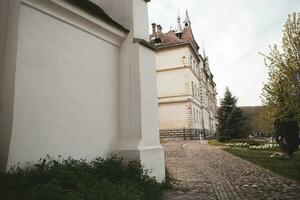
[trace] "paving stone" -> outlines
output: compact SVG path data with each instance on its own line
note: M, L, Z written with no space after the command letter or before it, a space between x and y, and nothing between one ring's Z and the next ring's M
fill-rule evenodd
M165 150L166 166L172 177L178 180L174 185L176 190L167 192L164 196L164 200L182 199L186 200L205 199L231 199L235 200L254 199L274 199L278 200L285 199L300 199L300 184L273 173L247 161L241 159L226 152L221 150L220 147L213 146L197 141L171 141L163 144Z

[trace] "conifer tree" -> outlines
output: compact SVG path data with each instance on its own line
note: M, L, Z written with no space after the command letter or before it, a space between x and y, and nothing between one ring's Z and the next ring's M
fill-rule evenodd
M238 108L236 104L237 102L237 98L231 94L231 93L227 87L223 99L221 99L221 105L218 109L217 114L218 123L217 127L217 131L218 139L221 141L227 141L231 139L240 138L246 137L245 124L245 118L243 112L240 108Z

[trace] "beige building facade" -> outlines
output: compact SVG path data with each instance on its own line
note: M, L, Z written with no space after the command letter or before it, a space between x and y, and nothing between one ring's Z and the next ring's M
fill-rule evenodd
M152 24L152 33L149 39L156 48L156 67L159 113L159 122L160 132L172 130L189 130L197 139L201 132L204 132L207 138L213 136L216 130L216 114L217 104L216 97L217 93L216 89L216 85L209 67L208 58L203 50L202 56L199 52L199 47L194 38L191 27L191 22L187 12L182 26L178 16L176 29L163 33L161 25Z

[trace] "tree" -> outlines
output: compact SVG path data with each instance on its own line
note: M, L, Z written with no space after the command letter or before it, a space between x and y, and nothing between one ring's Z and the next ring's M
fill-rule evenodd
M217 130L218 139L221 141L227 141L231 139L237 138L241 138L246 137L245 124L245 118L241 109L236 106L237 100L237 98L233 96L232 95L228 88L227 87L223 99L221 99L221 106L218 108L217 113L217 117L218 121Z
M284 26L282 44L282 51L275 45L270 49L269 55L264 55L265 59L265 63L269 70L268 77L268 82L264 85L262 94L263 104L269 108L270 115L273 116L273 120L275 128L275 135L276 139L283 150L287 151L287 146L294 146L293 141L287 138L297 138L295 141L299 143L299 133L298 129L294 127L296 122L298 128L300 120L300 13L294 13L289 16ZM291 131L295 129L296 131Z
M273 118L274 118L272 114L273 114L272 109L266 106L263 106L259 113L258 118L258 128L259 132L262 132L272 134L274 133L274 127Z
M240 107L242 110L246 119L245 124L247 125L248 129L248 133L254 134L259 132L263 132L260 129L260 122L259 118L262 108L262 106L246 106L244 107Z

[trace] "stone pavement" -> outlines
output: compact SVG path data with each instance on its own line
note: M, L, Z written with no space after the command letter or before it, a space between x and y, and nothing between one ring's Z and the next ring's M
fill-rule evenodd
M200 144L200 141L170 141L161 145L165 147L166 165L172 177L176 179L174 186L175 190L165 192L164 200L172 200L229 199L237 200L252 199L259 199L272 200L283 199L300 200L300 184L273 173L247 161L241 159L226 152L221 150L220 147L213 146L206 144Z

